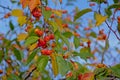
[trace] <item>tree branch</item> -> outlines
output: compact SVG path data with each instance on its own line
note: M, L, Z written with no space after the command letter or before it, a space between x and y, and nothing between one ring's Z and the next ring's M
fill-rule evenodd
M33 68L31 72L26 76L24 80L26 80L30 77L33 72L34 71L38 68L36 67L34 68Z
M115 31L110 27L112 26L108 26L110 25L106 22L108 21L105 21L106 24L111 31L115 34L116 38L120 41L120 37L117 35L116 31Z

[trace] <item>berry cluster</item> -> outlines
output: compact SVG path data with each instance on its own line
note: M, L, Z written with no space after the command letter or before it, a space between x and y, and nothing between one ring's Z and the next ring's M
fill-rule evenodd
M105 33L104 34L104 29L103 29L99 31L99 36L98 34L97 40L106 40L107 37Z
M39 19L42 15L42 12L40 8L35 8L32 12L32 14L35 18L39 20Z
M40 38L38 40L37 47L40 47L41 49L41 54L44 55L48 55L52 54L53 50L51 50L47 48L49 43L50 43L51 40L54 40L54 34L50 33L45 33L44 31L37 28L36 27L35 32ZM52 46L51 45L51 47L52 47Z

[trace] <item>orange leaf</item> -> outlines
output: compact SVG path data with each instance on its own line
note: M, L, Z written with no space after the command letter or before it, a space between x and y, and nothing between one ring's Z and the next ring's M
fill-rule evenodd
M78 76L78 80L94 80L94 73L92 72L86 72L88 73L81 74Z
M21 5L22 3L22 8L24 8L28 6L30 0L20 0Z
M40 0L30 0L29 5L30 11L32 12L38 5L42 5L41 4Z

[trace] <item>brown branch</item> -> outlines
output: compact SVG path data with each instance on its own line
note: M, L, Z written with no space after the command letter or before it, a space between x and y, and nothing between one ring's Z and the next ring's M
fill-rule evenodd
M37 68L36 66L35 68L33 68L31 72L26 76L24 80L27 80L31 75Z
M116 38L120 41L120 37L117 35L116 30L115 32L107 22L106 20L105 22L106 24L109 29L115 34Z

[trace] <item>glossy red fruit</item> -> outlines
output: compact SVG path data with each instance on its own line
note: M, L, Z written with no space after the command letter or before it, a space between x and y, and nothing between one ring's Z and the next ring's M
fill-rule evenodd
M45 44L47 44L46 41L42 40L44 39L39 39L38 42L38 47L46 48L47 45Z
M50 34L49 37L51 40L55 38L54 34Z
M117 20L120 21L120 16L119 17L118 15Z
M50 17L50 18L54 18L55 16L53 13Z
M65 50L69 49L65 46L61 49Z
M46 11L50 11L52 9L50 7L46 6L45 9Z
M95 3L90 3L89 5L90 7L95 6Z
M88 47L90 47L91 43L91 41L89 39L87 42Z
M49 36L45 36L44 39L45 43L46 42L50 41L50 37Z
M36 18L38 19L42 16L41 9L37 8L36 8L32 11L32 15Z
M43 31L37 28L36 28L34 32L39 36L42 36L43 35Z
M80 27L77 25L76 24L75 29L78 29Z
M52 54L52 50L44 49L42 49L41 52L42 55L48 55Z
M66 74L66 78L68 78L74 75L73 74L72 72L68 72L70 73Z
M4 73L3 72L3 70L0 70L0 74Z
M99 30L99 35L103 35L104 33L104 29L100 29L102 30Z
M62 24L63 29L64 28L68 28L68 24Z
M62 13L65 14L69 11L66 10L63 10Z
M92 29L89 27L85 27L84 30L86 31Z

